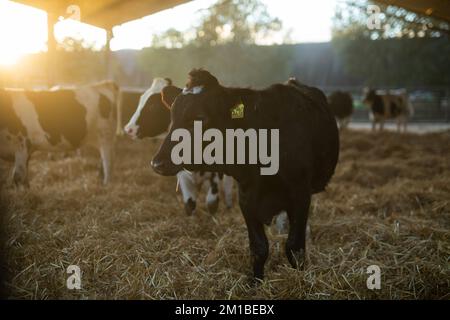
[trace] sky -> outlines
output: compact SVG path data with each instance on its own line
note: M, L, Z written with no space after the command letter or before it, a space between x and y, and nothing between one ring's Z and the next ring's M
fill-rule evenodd
M11 65L17 62L22 55L46 50L47 33L46 18L46 12L6 0L0 0L0 41L2 48L0 52L0 65ZM312 1L300 0L261 0L268 8L269 13L274 17L278 17L283 23L284 32L290 30L292 42L325 42L331 40L331 32L332 18L336 4L342 0L316 0ZM182 31L187 29L198 22L198 18L202 11L212 5L217 0L197 0L118 26L113 29L114 38L111 42L111 50L130 49L141 49L150 45L153 34L172 28ZM82 38L95 47L100 48L104 45L106 36L105 30L71 20L62 20L55 25L55 36L59 41L68 36ZM268 44L282 42L282 35L277 38L270 39Z

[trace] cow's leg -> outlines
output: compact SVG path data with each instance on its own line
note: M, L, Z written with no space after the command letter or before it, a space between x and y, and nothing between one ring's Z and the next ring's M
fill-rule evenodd
M24 143L15 153L15 160L14 167L12 173L12 178L13 182L17 185L22 185L29 188L28 173L28 168L29 154L28 149Z
M342 128L343 130L347 129L350 121L350 119L351 118L347 117L343 119L342 122Z
M372 120L372 132L375 132L376 128L376 120Z
M208 211L210 214L214 214L217 212L219 203L219 195L218 184L219 180L218 178L218 174L212 172L209 178L209 186L206 201Z
M403 122L401 117L398 117L397 120L397 132L400 133L401 133L402 129L402 122Z
M345 124L345 128L348 128L351 121L351 117L347 117L346 120Z
M408 120L407 116L401 116L400 119L401 119L400 124L400 131L403 131L405 134L407 130L407 124Z
M202 189L204 183L212 173L204 172L196 172L194 173L193 174L193 181L194 181L197 193L199 193L203 190Z
M384 120L380 120L379 129L379 130L381 133L384 129Z
M103 184L106 185L110 182L113 163L114 151L113 144L111 143L103 143L100 147L100 153L102 162L103 174Z
M223 181L222 181L224 196L226 208L229 209L233 207L233 186L234 182L232 177L227 175L224 175L223 177Z
M302 268L305 257L305 247L307 227L307 222L311 198L310 192L305 188L297 192L297 196L293 198L291 206L288 210L289 224L289 231L286 243L286 253L289 263L295 268Z
M184 171L180 171L177 175L178 183L182 193L183 201L185 207L185 211L187 215L191 215L195 212L196 206L196 187L195 183L194 174Z
M251 259L253 266L253 273L255 278L260 279L264 279L264 266L268 256L269 248L268 241L265 232L263 223L260 222L255 219L248 216L244 215L248 231Z
M264 266L268 256L269 248L268 241L265 232L263 223L256 218L257 216L255 198L251 191L244 192L240 186L239 199L239 204L245 220L248 232L250 252L254 278L263 280L264 276Z
M105 175L104 176L104 171L103 162L102 156L101 154L100 162L98 166L98 175L101 181L102 180L103 182Z

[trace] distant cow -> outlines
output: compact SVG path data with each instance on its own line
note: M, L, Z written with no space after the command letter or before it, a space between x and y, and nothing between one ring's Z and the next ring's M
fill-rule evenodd
M148 137L155 137L167 131L170 124L170 106L177 96L181 93L181 89L171 85L171 79L155 78L151 86L140 98L134 113L124 129L125 132L134 139L140 139ZM207 208L210 213L214 213L218 210L219 196L219 186L221 181L225 198L225 203L228 208L232 208L232 193L233 181L231 177L223 176L216 173L200 172L190 173L182 170L177 176L185 207L185 212L189 215L195 212L198 192L205 183L208 189L206 200ZM161 93L164 88L164 100Z
M111 177L111 173L114 149L114 137L116 101L118 88L113 82L103 82L97 84L66 89L56 88L38 91L15 89L0 89L0 158L11 160L15 162L12 175L13 181L17 184L28 185L28 162L31 155L35 150L50 151L75 150L84 145L91 145L99 149L102 158L103 174L103 184L108 183Z
M172 106L170 131L152 162L153 169L160 175L174 175L184 169L214 171L232 176L237 180L239 187L239 202L248 230L254 277L263 279L265 262L268 256L269 247L263 224L270 224L273 217L282 211L286 211L289 218L289 231L286 246L286 253L291 266L302 267L304 259L306 226L312 194L323 191L334 173L339 153L339 136L336 122L330 110L325 96L320 90L304 85L297 86L281 84L275 84L264 90L258 90L224 87L207 70L191 70L189 80L182 94L178 96ZM279 128L279 169L275 175L261 175L261 165L229 164L185 164L175 165L171 158L172 149L176 144L171 137L174 130L192 131L195 119L200 119L209 128L218 129L225 137L227 129L258 129ZM237 106L243 109L242 117L237 119L231 116Z
M402 90L397 93L393 93L381 94L372 89L365 89L363 103L370 108L370 115L372 122L372 130L375 131L377 122L379 125L379 130L382 131L384 126L384 122L389 119L395 119L397 122L397 130L400 132L403 126L403 131L406 132L408 119L412 114L413 110L406 92Z
M337 120L340 129L346 129L350 121L353 111L353 99L350 93L346 92L339 91L335 91L328 96L328 102L331 110L335 116Z

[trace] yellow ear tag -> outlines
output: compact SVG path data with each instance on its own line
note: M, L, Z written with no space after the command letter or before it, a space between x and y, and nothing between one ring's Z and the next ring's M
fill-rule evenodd
M231 118L233 119L237 119L244 118L244 104L242 103L240 103L231 109Z

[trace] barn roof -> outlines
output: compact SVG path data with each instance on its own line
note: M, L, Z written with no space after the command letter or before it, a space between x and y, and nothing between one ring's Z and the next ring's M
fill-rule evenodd
M80 9L80 21L106 29L110 29L114 26L152 14L175 6L192 0L100 0L15 0L13 1L41 9L59 16L68 16L67 10L75 5Z
M89 0L12 0L17 2L35 7L55 14L59 16L67 16L67 8L76 4L80 9L81 15L81 21L93 25L106 29L110 29L114 26L152 14L192 0ZM410 11L427 15L437 18L450 23L450 0L375 0L375 2L402 7Z
M409 11L426 15L431 16L450 23L450 0L376 0L376 2L401 7Z

